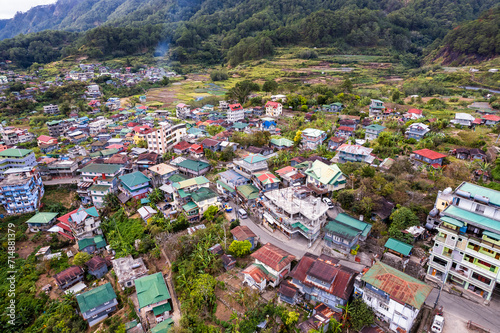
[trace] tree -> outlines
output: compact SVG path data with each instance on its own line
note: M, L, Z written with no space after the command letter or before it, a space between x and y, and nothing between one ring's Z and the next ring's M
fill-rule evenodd
M215 290L216 282L215 278L209 274L200 274L192 284L192 288L191 290L190 297L193 304L196 308L201 309L211 310L214 306L216 302Z
M231 161L236 155L232 147L230 146L228 146L223 149L220 154L220 160L223 161Z
M373 311L367 304L363 302L361 298L357 298L352 301L350 308L351 314L349 319L349 323L352 328L356 331L361 330L365 326L371 326L374 322L374 315Z
M212 205L213 206L208 207L206 211L203 214L203 218L209 222L213 222L215 220L215 216L216 216L219 210L220 209L216 206Z
M151 202L155 204L156 204L161 201L164 197L163 193L162 192L159 188L155 188L149 193L148 197Z
M109 192L111 193L107 193L104 198L104 205L112 210L116 210L119 208L120 204L120 202L116 194Z
M259 85L248 80L238 82L234 87L229 90L227 94L229 98L233 99L237 99L239 103L244 104L247 100L249 94L254 91L259 91L260 89Z
M353 89L353 85L351 80L348 78L346 78L343 82L340 87L344 92L348 93L352 93Z
M404 234L402 231L412 226L415 226L421 224L418 218L408 207L401 207L395 211L391 214L390 218L392 222L389 228L389 233L390 237L406 242L410 243L412 240L412 234Z
M141 148L147 148L147 142L144 140L139 140L137 144L138 147Z
M170 83L170 79L168 77L164 76L160 82L161 85L164 86L168 86Z
M252 245L249 240L239 241L235 240L230 244L229 249L229 251L235 255L237 257L242 257L250 253Z
M391 99L393 99L391 100L395 102L398 101L400 98L400 94L399 90L395 90L392 95Z
M277 90L278 86L278 83L273 80L268 80L266 81L265 81L262 87L262 90L269 93L269 92L273 92Z
M82 266L91 259L91 255L86 252L78 252L75 256L73 260L73 264L78 266Z
M298 130L295 135L294 139L293 139L295 147L298 147L300 144L302 140L302 131Z

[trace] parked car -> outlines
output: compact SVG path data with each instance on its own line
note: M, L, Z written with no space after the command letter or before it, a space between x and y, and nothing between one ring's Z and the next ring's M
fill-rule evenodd
M434 317L434 319L433 323L431 327L431 331L434 333L442 333L444 326L444 317L438 314Z
M322 197L322 201L327 204L330 209L334 207L333 202L328 198L324 197L323 199Z

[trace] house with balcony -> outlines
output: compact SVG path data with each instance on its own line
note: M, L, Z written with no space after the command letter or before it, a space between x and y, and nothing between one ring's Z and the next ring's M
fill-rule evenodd
M445 207L438 216L439 225L437 226L438 234L434 239L434 243L429 260L429 268L427 272L427 278L433 281L449 283L472 296L477 296L489 302L497 283L500 279L500 192L495 190L466 182L464 182L451 193L445 190L451 198L451 203Z
M94 276L98 279L102 278L108 271L108 266L107 261L103 258L99 256L95 256L85 263L86 267L87 265L88 273L93 276Z
M150 323L158 323L163 321L166 319L171 317L172 309L170 302L171 297L164 279L163 274L160 272L157 273L138 278L134 280L138 302L138 311L146 313L146 317Z
M119 186L120 191L125 194L128 198L141 199L147 197L147 196L151 190L150 179L141 172L137 171L132 173L123 175L118 177L120 181Z
M290 275L292 277L291 286L302 294L306 300L318 301L321 302L337 313L342 313L341 306L345 306L350 299L354 288L354 282L358 272L339 264L339 260L324 254L318 256L311 253L307 252L293 269Z
M337 148L337 154L332 160L342 164L348 162L362 162L370 164L375 160L375 156L371 155L373 149L365 147L360 145L343 144Z
M380 101L381 100L372 99L370 104L369 107L369 117L374 118L376 119L374 120L379 120L383 119L385 109L384 102Z
M389 324L390 331L397 332L410 332L411 329L425 301L430 294L433 288L425 283L410 276L390 266L378 261L367 271L359 278L355 280L355 289L357 294L362 296L362 300L374 311L376 316Z
M265 172L260 172L256 173L252 176L253 182L262 192L271 191L279 188L280 180L279 178L269 171L263 171Z
M118 302L117 297L110 283L102 285L76 296L76 298L82 318L87 321L90 327L94 326L108 318L109 314L117 309Z
M49 135L56 138L65 134L69 129L71 127L76 123L76 119L72 118L67 119L59 120L54 120L46 123L49 133Z
M58 287L63 290L66 290L83 280L85 271L79 266L74 265L62 271L54 276L55 282Z
M268 243L250 255L254 258L254 263L241 272L244 278L243 283L262 291L268 286L277 287L281 281L285 278L290 271L291 263L295 258L295 256L280 248L270 243Z
M199 189L203 187L210 187L210 181L206 177L202 176L181 180L177 182L171 183L174 190L174 198L179 201L188 197L193 193Z
M371 231L372 225L368 223L359 220L345 213L340 213L332 220L327 223L324 229L325 233L324 238L326 245L341 252L346 253L357 250L360 241L365 241Z
M178 168L174 166L165 163L162 163L149 167L149 173L151 180L155 186L160 186L164 184L168 183L168 179L173 175L178 173Z
M442 166L443 160L447 155L436 152L429 149L423 149L419 150L413 151L413 155L411 156L411 160L415 163L419 165L423 164L424 165L430 165L434 167L438 168Z
M216 182L217 189L220 193L234 196L236 193L236 188L239 186L249 184L250 180L234 170L230 169L229 170L222 172L218 174L219 178Z
M424 138L427 133L431 131L430 130L429 126L422 123L413 123L406 129L405 134L406 138L411 139L409 138L413 138L418 141L419 141Z
M0 178L2 178L4 172L12 168L32 168L37 166L37 162L33 151L28 149L20 149L11 148L0 151Z
M8 214L14 214L34 212L39 208L41 200L44 194L44 188L41 177L36 167L26 167L24 168L13 168L9 169L3 173L4 178L0 182L0 204L2 204Z
M191 111L190 106L183 103L180 103L176 105L176 117L180 119L185 119L190 117L191 115Z
M328 112L337 113L341 112L343 108L343 104L338 102L333 103L328 105L322 105L322 111Z
M195 203L198 208L198 213L201 217L203 214L210 206L217 205L218 201L218 194L209 187L201 187L201 188L192 193L190 197L193 203Z
M283 111L283 107L281 103L273 101L269 101L265 104L266 116L273 117L278 117L282 115Z
M87 238L80 239L78 242L78 248L80 252L85 252L89 254L93 254L101 251L105 248L107 244L102 235L98 235L98 236Z
M308 242L310 248L319 236L321 229L327 222L327 217L328 205L312 195L311 190L306 187L303 186L299 187L291 187L265 192L264 195L268 200L262 202L264 208L262 213L263 217L263 223L268 227L274 230L278 230L291 239L299 237L304 237Z
M118 164L102 164L92 163L81 169L80 168L81 178L77 186L77 192L81 199L83 204L88 204L92 202L97 208L101 208L104 203L104 198L106 194L116 192L118 188L118 176L121 174L122 166Z
M376 124L371 124L371 125L364 127L365 131L365 140L367 140L369 141L377 139L380 133L385 130L386 127Z
M228 106L227 115L227 119L229 122L233 122L233 123L244 119L245 117L245 111L241 105L242 104L236 103L238 104L229 104Z
M234 170L242 175L247 178L250 179L253 174L264 171L268 169L267 159L263 155L259 154L255 154L253 155L249 155L245 158L233 161L234 165Z
M344 137L337 137L333 136L329 139L328 144L328 149L334 151L339 147L346 142L346 138Z
M307 128L302 131L302 147L305 149L314 150L319 146L325 141L327 135L325 131L319 130L320 129Z
M36 214L27 221L26 222L31 232L47 231L49 229L53 226L56 220L58 213L43 212L39 212Z
M345 176L336 164L328 165L323 162L319 160L316 160L310 164L310 166L303 172L306 176L306 183L307 187L314 191L318 195L322 195L345 188L346 182L346 178Z
M454 119L450 121L451 123L469 127L472 126L473 122L475 121L475 117L470 114L466 113L456 113Z
M335 133L335 137L341 137L346 139L352 137L354 137L355 131L356 130L351 127L345 126L342 126L338 127Z
M211 167L209 163L199 160L185 159L176 165L180 172L181 173L188 176L195 177L200 176L205 174L209 171Z

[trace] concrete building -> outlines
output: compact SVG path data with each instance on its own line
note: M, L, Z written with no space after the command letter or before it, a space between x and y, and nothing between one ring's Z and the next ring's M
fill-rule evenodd
M154 317L154 322L161 322L171 316L172 308L170 302L171 297L164 279L163 274L161 272L139 278L134 281L135 285L139 307L139 312L145 312L147 317L148 312L152 312Z
M411 156L411 160L415 163L417 164L430 165L434 167L441 167L443 162L443 160L447 155L436 152L429 149L421 149L419 150L413 151L413 153Z
M375 156L371 155L373 149L358 145L342 144L337 150L338 154L332 159L339 163L354 162L364 162L370 164L375 160Z
M59 113L59 109L58 105L55 105L52 104L44 106L43 105L44 113L49 114L54 114Z
M102 285L76 296L76 299L83 319L87 321L90 327L94 326L107 318L109 314L117 309L118 302L117 297L110 283Z
M189 105L183 104L185 103L178 103L180 104L176 105L176 117L180 119L185 119L190 117L191 110Z
M90 123L89 122L88 128L89 126L89 133L91 136L95 136L100 133L101 130L106 128L109 125L113 124L113 120L104 118L100 118L102 119L97 119L97 120Z
M91 202L98 208L102 207L104 203L104 198L106 194L115 192L118 188L118 177L121 173L122 166L117 164L98 164L94 163L86 166L80 170L81 176L77 191L82 201L82 203L87 204Z
M328 205L324 203L318 198L313 197L310 190L305 187L289 187L282 189L265 192L264 196L269 200L261 202L264 206L263 214L263 220L266 225L275 230L279 230L291 239L300 235L307 239L310 247L319 236L321 229L325 224L327 220Z
M268 170L267 159L263 156L259 154L254 155L250 155L242 159L233 161L234 165L235 165L234 170L242 175L246 178L250 179L252 174L263 171Z
M489 302L500 278L500 253L498 249L500 245L500 192L473 184L464 182L452 192L448 190L443 191L440 199L442 204L436 202L436 206L444 208L437 217L439 224L437 228L438 234L434 239L434 244L429 261L429 267L426 278L440 283L444 281L451 284L465 293L478 296Z
M406 129L405 134L405 135L408 139L413 138L418 141L419 141L424 138L427 133L430 132L430 127L422 123L413 123Z
M0 204L2 204L8 214L16 214L34 212L39 208L41 200L44 194L44 188L41 177L37 169L32 167L28 167L24 168L13 168L3 173L4 178L0 182Z
M76 120L72 118L68 119L51 121L46 123L49 133L50 136L58 138L59 136L63 136L68 130L68 129L76 123Z
M65 290L71 287L79 282L83 280L85 272L80 266L76 266L74 265L62 271L54 276L55 282L60 289Z
M365 140L371 141L376 139L382 131L384 131L386 127L376 124L371 124L371 125L364 127L365 131Z
M302 131L302 146L305 150L306 149L314 150L319 146L325 141L327 135L326 132L318 129L307 128Z
M58 213L43 212L39 212L32 217L27 221L26 222L30 231L35 233L41 231L46 231L55 223Z
M374 264L361 278L357 278L355 282L355 288L357 295L361 294L363 300L368 306L372 308L376 316L389 324L390 329L394 332L410 332L416 318L426 299L432 291L432 287L426 284L379 261Z
M30 133L27 129L13 128L8 128L2 129L4 128L0 127L0 132L2 139L6 145L16 145L20 143L24 143L33 141L35 138L34 134Z
M276 102L272 101L268 101L265 106L266 112L266 116L273 117L277 117L281 116L283 112L283 108L281 103Z
M24 149L17 149L11 148L0 151L0 178L2 178L3 174L8 170L12 168L32 168L37 166L37 163L34 152L32 150Z
M331 221L325 226L325 233L324 238L326 245L341 252L346 253L357 250L359 241L365 241L371 230L372 225L354 218L349 215L344 213L340 213Z
M131 255L128 256L112 260L113 269L117 277L118 283L122 289L134 287L134 280L141 277L147 275L148 271L145 265L142 258L133 259Z
M120 182L119 184L119 188L122 193L126 194L128 198L141 199L147 197L147 196L151 190L150 179L141 172L138 171L120 176L119 177Z
M346 178L345 176L336 164L328 165L321 161L316 160L303 172L307 176L306 181L307 187L314 191L318 195L322 195L343 189L346 184Z
M369 107L369 117L372 117L376 119L374 120L380 120L383 118L383 114L385 109L384 102L383 102L379 100L372 99L370 104Z
M145 134L149 152L155 152L161 155L171 150L177 144L187 135L186 130L186 124L182 123L181 124L173 125L167 122L160 122L159 127L148 131Z
M236 122L245 118L245 111L242 107L241 104L237 103L238 104L230 104L228 105L227 116L227 120L230 122Z

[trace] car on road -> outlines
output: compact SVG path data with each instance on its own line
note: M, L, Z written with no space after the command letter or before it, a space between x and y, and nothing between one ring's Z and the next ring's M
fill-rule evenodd
M438 314L435 315L434 320L431 327L431 331L434 333L442 333L444 326L444 318L442 315Z
M240 208L238 211L238 217L241 219L246 219L248 217L247 212L243 209Z
M224 206L224 210L227 212L231 212L233 209L230 205L226 204Z
M329 209L333 208L334 206L332 201L328 198L324 197L323 199L322 197L322 201L328 205Z

